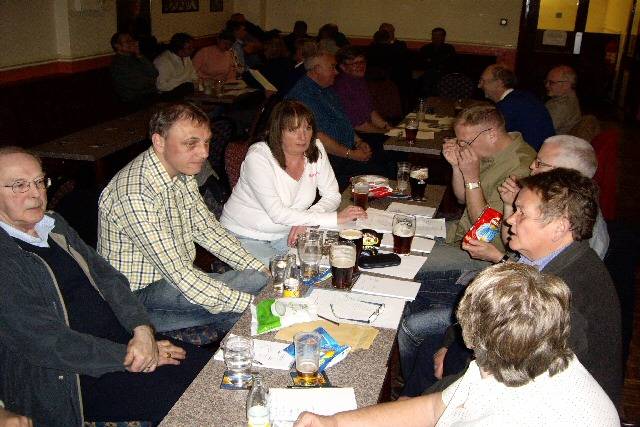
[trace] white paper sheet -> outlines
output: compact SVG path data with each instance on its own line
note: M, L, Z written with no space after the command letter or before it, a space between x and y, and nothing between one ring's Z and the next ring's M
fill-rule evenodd
M366 323L342 319L335 316L332 311L330 305L334 304L334 311L341 317L347 317L353 319L368 319L375 307L369 304L362 304L365 302L384 303L384 307L380 310L379 314L369 325L375 327L390 329L397 329L404 309L405 300L395 298L338 291L328 289L314 288L308 296L311 300L315 301L319 315L339 323L345 323L361 325Z
M414 236L411 247L411 251L417 252L423 254L430 254L435 244L435 241L431 239L415 236ZM380 248L392 250L393 246L393 236L389 233L385 233L380 244Z
M404 134L404 130L399 128L392 128L386 133L385 134L386 136L395 137L403 136Z
M434 139L434 132L430 131L424 131L418 130L416 138L420 140L429 140Z
M409 301L413 301L418 293L421 284L418 282L375 276L367 274L361 274L351 291L357 293L385 296L394 298L398 298Z
M292 426L302 411L307 411L322 415L332 415L339 412L357 409L357 405L353 388L321 388L299 389L271 388L269 392L269 402L270 416L272 419L273 426Z
M385 209L389 212L401 213L406 214L424 217L427 218L432 218L435 213L436 208L425 206L416 205L399 202L393 202Z
M383 233L391 233L392 229L394 213L373 208L368 208L367 213L368 219L360 219L355 222L355 227L359 229L370 228ZM435 238L433 237L446 237L445 219L431 219L419 217L416 220L416 236ZM349 228L343 225L342 229ZM353 222L348 225L352 226Z
M291 343L276 342L257 339L253 339L254 351L254 361L253 366L282 370L289 370L294 360L284 349ZM220 347L214 355L214 360L224 361L223 349ZM229 337L234 336L233 334L229 334Z
M267 91L277 92L278 89L259 71L254 69L249 69L249 72L254 79Z
M400 255L401 260L401 264L397 266L378 268L370 271L380 274L398 278L413 280L415 276L427 259L425 256L413 255Z

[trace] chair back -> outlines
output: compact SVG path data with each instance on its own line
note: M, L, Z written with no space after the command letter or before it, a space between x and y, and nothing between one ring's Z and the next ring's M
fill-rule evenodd
M254 119L249 135L249 142L255 142L264 140L264 137L268 129L270 116L275 106L284 99L279 93L275 93L265 99L259 108Z
M609 221L614 219L616 215L616 195L618 164L618 148L620 136L620 131L615 128L611 128L599 133L591 142L596 154L598 166L594 179L598 184L600 189L600 207L604 218Z
M231 141L227 146L225 152L225 168L227 177L229 182L229 186L232 191L240 177L240 169L243 161L248 151L250 143L247 141Z
M438 83L437 90L440 97L451 99L466 99L471 98L475 89L475 84L469 77L461 73L451 73L442 77Z
M372 99L374 110L378 112L382 117L388 120L399 119L403 116L402 101L398 87L392 80L386 79L381 80L367 80L367 85Z
M590 142L600 133L600 124L598 119L593 115L584 115L576 125L569 132L570 135L578 137Z

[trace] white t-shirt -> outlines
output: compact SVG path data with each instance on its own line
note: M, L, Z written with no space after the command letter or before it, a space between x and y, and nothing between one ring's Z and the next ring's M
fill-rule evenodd
M317 162L313 163L306 161L303 173L299 181L295 180L284 171L274 157L266 142L259 142L251 146L241 167L240 177L229 199L225 205L220 222L229 230L241 236L261 240L273 241L286 236L289 232L290 227L295 225L308 226L335 227L338 223L336 210L341 200L337 182L326 152L321 142L316 140L320 154ZM320 200L314 204L317 189L320 194Z
M156 85L159 90L164 92L172 90L181 84L189 82L193 82L197 78L197 74L193 65L190 57L186 57L182 58L169 50L166 50L154 60L154 64L159 74L156 80Z
M540 375L530 382L520 387L509 387L499 382L492 376L485 378L481 377L479 368L475 361L471 362L464 376L447 388L442 395L443 401L447 407L435 426L579 426L618 427L620 423L615 407L603 390L578 360L575 356L565 370L551 377L546 373Z

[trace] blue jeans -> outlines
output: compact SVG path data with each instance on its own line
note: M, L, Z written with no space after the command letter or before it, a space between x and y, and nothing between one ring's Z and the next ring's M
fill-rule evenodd
M233 233L236 236L245 250L246 250L259 260L266 266L270 266L270 260L276 255L282 255L288 252L287 236L280 239L271 241L265 240L260 240L249 238Z
M179 289L164 279L161 279L140 290L133 292L146 309L156 330L160 332L176 330L195 326L212 325L221 336L227 333L243 313L227 312L213 314L202 307L187 300ZM221 274L212 273L208 275L226 284L229 288L257 295L266 284L268 280L266 275L255 270L250 269L242 271L231 271Z
M429 283L432 278L428 273L435 272L439 274L435 276L435 280L440 280L439 273L444 272L456 271L461 272L467 271L480 270L492 265L492 263L471 258L467 252L462 249L458 244L453 244L445 243L443 239L437 239L431 253L427 256L427 260L416 276L416 280L420 280L423 284L423 287Z

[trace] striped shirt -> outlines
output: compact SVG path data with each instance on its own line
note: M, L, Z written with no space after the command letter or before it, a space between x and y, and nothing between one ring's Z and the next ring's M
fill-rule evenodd
M101 194L99 202L98 252L128 278L132 291L139 290L160 279L164 279L176 286L190 302L199 305L213 313L224 312L242 312L250 303L251 295L228 288L224 283L216 280L194 266L196 251L195 242L237 270L265 268L262 263L242 248L238 240L223 228L208 209L200 196L195 178L181 174L171 179L151 147L131 162L115 176Z

